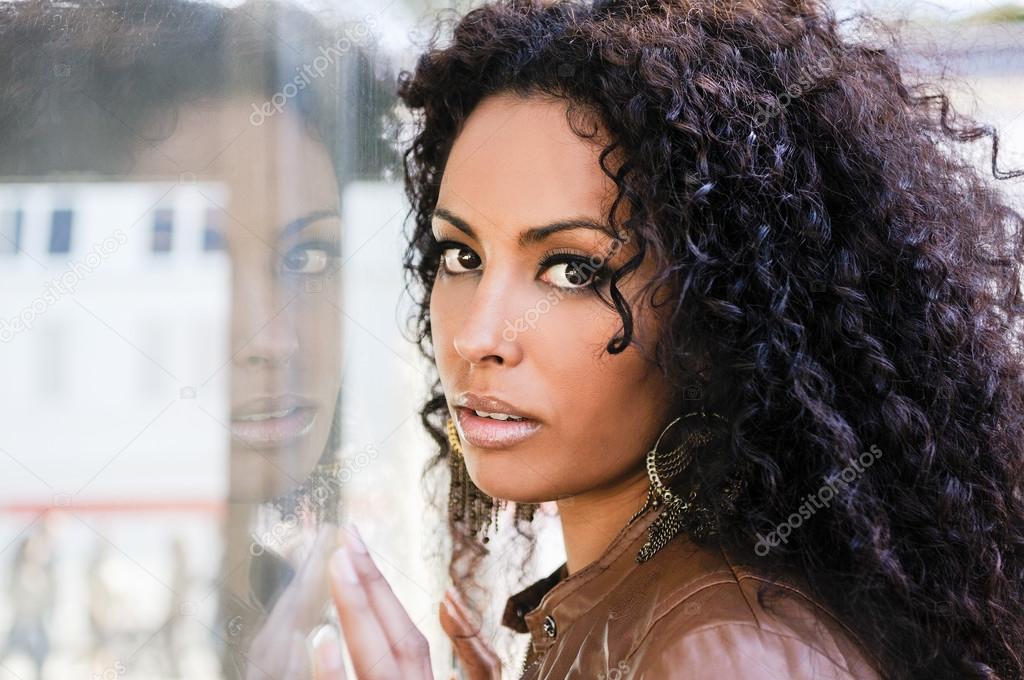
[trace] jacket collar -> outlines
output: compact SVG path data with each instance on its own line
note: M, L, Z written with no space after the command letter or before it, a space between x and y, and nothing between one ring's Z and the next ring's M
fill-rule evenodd
M563 563L551 574L537 581L508 598L502 618L502 624L520 633L526 633L530 632L523 615L536 608L544 596L560 581L567 577L567 564Z
M572 575L568 575L566 562L550 574L509 597L502 618L502 625L522 633L530 633L534 648L538 651L545 649L583 613L634 569L643 568L647 563L637 563L635 557L646 539L646 530L659 513L649 510L622 528L599 558Z

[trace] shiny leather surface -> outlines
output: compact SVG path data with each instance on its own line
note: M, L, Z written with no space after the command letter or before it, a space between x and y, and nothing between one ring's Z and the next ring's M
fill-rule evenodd
M656 515L650 511L622 530L599 559L568 578L564 566L508 599L502 624L531 636L524 679L585 678L595 680L662 680L668 678L704 680L784 680L841 679L876 680L880 677L868 653L861 649L845 626L800 588L787 583L763 605L758 602L758 590L765 580L758 572L756 558L740 561L716 549L700 548L680 534L646 563L637 563L634 557L646 539L646 528Z

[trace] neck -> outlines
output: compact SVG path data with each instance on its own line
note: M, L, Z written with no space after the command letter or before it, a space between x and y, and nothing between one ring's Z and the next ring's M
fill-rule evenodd
M573 574L598 559L633 515L643 506L649 486L649 479L642 469L639 473L612 487L593 490L557 501L567 559L566 563L569 574Z

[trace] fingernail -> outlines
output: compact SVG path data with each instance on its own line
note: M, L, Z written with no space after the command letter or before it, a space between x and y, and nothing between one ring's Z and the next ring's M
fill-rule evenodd
M349 541L354 550L361 554L367 554L367 549L361 538L360 534L355 524L348 524L348 533Z
M350 558L344 547L336 550L331 559L331 565L332 573L340 580L345 583L354 585L358 583L358 578Z
M313 637L313 646L316 652L319 664L322 669L332 671L340 669L343 665L343 660L334 629L328 625L323 625Z
M331 640L317 649L317 654L321 665L324 670L331 671L336 671L342 668L343 662L339 646L335 641Z

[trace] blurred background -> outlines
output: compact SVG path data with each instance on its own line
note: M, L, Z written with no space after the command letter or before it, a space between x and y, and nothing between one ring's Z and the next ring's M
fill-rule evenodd
M432 448L417 415L432 374L412 342L401 264L408 207L402 189L400 151L411 123L395 104L393 89L398 71L412 68L440 16L446 20L476 4L401 0L325 2L48 2L0 1L0 392L0 679L277 677L252 651L267 616L311 551L311 539L325 522L355 520L386 577L432 645L436 673L448 677L452 656L437 623L436 609L444 584L443 488L424 483L420 474ZM1000 130L1000 167L1024 168L1024 4L949 2L836 2L840 16L870 11L901 32L908 72L946 87L957 109ZM480 576L497 589L486 629L515 671L521 641L503 638L496 624L508 594L523 582L500 567ZM549 511L539 517L540 546L528 582L563 562L556 520ZM330 608L319 607L307 623L330 622ZM977 144L978 163L987 165L989 146Z

